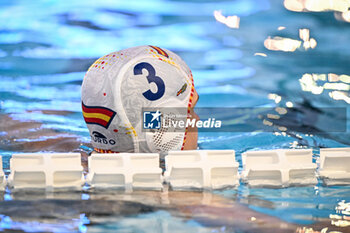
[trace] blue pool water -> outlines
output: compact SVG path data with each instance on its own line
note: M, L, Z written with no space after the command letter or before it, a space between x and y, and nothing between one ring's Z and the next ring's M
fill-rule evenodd
M287 10L282 0L229 0L225 1L203 0L182 1L158 0L116 1L73 0L69 1L41 0L34 1L16 0L12 1L0 1L0 142L0 151L5 171L9 172L9 159L14 152L60 151L74 151L81 144L89 145L90 137L81 113L80 88L85 71L98 58L108 53L128 47L147 44L155 45L174 51L182 57L193 71L196 89L200 97L197 107L221 107L268 108L292 106L311 111L328 107L346 108L349 114L350 93L349 63L350 59L350 24L335 18L334 12L296 12ZM118 231L122 232L203 231L225 232L238 231L229 222L207 225L197 217L185 217L180 213L161 208L150 211L125 214L122 210L100 216L92 211L81 212L58 200L84 201L107 200L140 200L138 196L120 193L92 194L87 190L81 193L41 194L20 194L7 191L0 195L0 230L11 229L35 232L40 231L65 232L69 231L94 232ZM329 215L336 213L335 208L340 201L350 202L350 186L326 187L321 183L314 187L295 187L280 189L252 189L242 184L236 189L214 191L215 194L245 205L251 209L296 224L308 224L329 219ZM270 132L252 131L226 133L199 132L199 145L200 149L235 149L238 161L244 151L284 148L313 148L317 162L320 147L345 147L350 145L349 120L347 116L344 132L326 132L321 130L311 135L300 126L279 128L272 124ZM302 42L298 29L309 29L309 34L318 44L313 48L299 47L292 52L280 51L289 46L273 47L266 42L267 38L283 37ZM6 201L13 202L13 206L29 205L50 206L54 209L61 204L63 209L55 215L39 209L33 217L24 216L20 210L11 212L6 205ZM225 16L236 15L241 18L239 28L231 28L217 21L213 15L217 9ZM16 122L37 122L19 129L9 123L8 116ZM318 123L322 125L340 124L336 119ZM156 205L148 199L140 201L152 207ZM249 125L249 119L240 119L244 124ZM283 122L277 123L278 127L285 126ZM43 203L54 199L59 202ZM52 143L59 146L43 146ZM50 216L45 221L42 216ZM314 79L308 77L315 73Z

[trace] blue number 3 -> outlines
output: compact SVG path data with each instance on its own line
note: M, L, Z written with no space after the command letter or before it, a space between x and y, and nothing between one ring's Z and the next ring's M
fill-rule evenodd
M146 77L149 83L155 83L157 87L157 92L153 93L150 89L142 93L145 98L151 101L154 101L159 99L164 95L165 91L165 86L164 82L160 77L156 76L156 73L154 68L151 64L144 62L137 64L134 68L134 75L140 75L142 74L142 70L145 69L148 71L148 76Z

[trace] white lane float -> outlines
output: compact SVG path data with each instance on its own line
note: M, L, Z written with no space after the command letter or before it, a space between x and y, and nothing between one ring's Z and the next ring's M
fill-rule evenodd
M162 170L159 164L159 154L155 153L121 153L117 154L92 154L89 158L89 172L86 179L88 184L96 188L123 188L127 190L138 189L153 189L160 190L163 188L162 183Z
M2 156L0 156L0 190L4 190L6 183L5 176L3 171Z
M89 158L89 172L86 177L86 183L95 188L121 188L126 190L141 189L163 190L163 178L174 190L194 189L217 189L239 185L238 163L235 158L235 152L231 150L194 150L192 151L172 151L165 157L166 169L163 177L159 162L159 154L152 153L92 154ZM316 171L317 165L312 162L312 149L279 149L278 150L256 151L249 151L242 154L243 169L241 173L242 181L253 187L282 187L304 185L313 185L317 183ZM10 172L7 183L10 188L18 189L23 188L42 188L46 189L61 188L81 188L85 181L81 164L81 153L25 153L23 154L13 154L10 160ZM319 175L326 185L350 185L350 148L328 148L320 150L320 164ZM0 155L0 190L3 190L6 184Z
M48 189L59 188L73 188L71 187L80 188L84 183L83 168L81 165L81 157L80 153L24 153L22 154L13 154L10 160L10 166L11 172L8 177L8 182L9 186L16 189L19 188L44 188Z
M320 164L319 175L326 185L343 185L350 184L350 148L321 148L320 151Z
M312 149L277 149L279 150L255 151L251 151L243 153L242 156L243 167L242 176L243 181L247 183L251 186L272 187L285 187L293 185L311 185L317 183L316 170L316 164L312 163Z
M165 179L173 189L186 189L190 188L211 189L217 189L229 186L237 186L239 181L238 174L238 162L235 161L235 152L232 150L192 150L190 151L170 151L167 157L165 157L166 169L164 175Z

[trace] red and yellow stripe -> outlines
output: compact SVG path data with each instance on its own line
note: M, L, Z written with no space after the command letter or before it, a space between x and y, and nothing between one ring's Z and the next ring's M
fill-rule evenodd
M101 126L107 129L116 114L117 113L112 110L104 107L96 106L86 106L82 101L82 106L84 121L85 119L86 124L96 124Z
M187 110L187 114L189 115L191 110L192 104L194 93L194 82L192 73L191 71L190 77L192 85L191 86L191 92L188 104ZM188 131L188 127L186 127L185 132L184 139L182 145L181 150L184 150L184 146L186 141Z
M102 149L96 148L94 148L95 151L99 153L120 153L118 152L114 152L116 151Z
M168 58L169 58L169 55L162 49L158 47L149 45L151 47L158 52L158 54L162 55Z

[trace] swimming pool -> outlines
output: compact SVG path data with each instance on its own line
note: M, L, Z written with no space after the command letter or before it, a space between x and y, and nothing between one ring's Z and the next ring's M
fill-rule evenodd
M81 143L88 144L90 137L81 114L80 99L80 86L85 72L95 59L112 51L143 44L151 44L170 49L180 55L192 69L196 88L200 96L198 107L239 107L252 108L297 107L304 110L316 111L328 107L349 108L349 76L348 66L350 54L349 40L350 28L347 22L340 20L341 15L330 12L303 12L289 11L291 5L285 5L283 0L187 1L43 1L0 2L0 18L2 22L0 32L0 124L0 153L3 157L5 171L9 172L9 159L14 152L61 151L76 151ZM291 223L308 224L321 220L331 222L330 215L337 214L335 209L341 201L350 202L350 186L325 187L321 184L311 187L293 187L281 189L250 188L242 184L236 189L179 195L142 192L127 194L117 191L96 192L86 189L81 192L59 192L55 193L6 191L0 194L0 230L15 229L34 232L41 231L65 232L69 231L94 232L118 231L123 232L201 231L236 232L249 230L237 227L227 216L231 213L211 213L197 206L198 212L182 208L182 204L196 200L196 205L205 204L214 208L217 202L229 204L240 203L254 210ZM286 148L312 148L316 154L314 160L318 159L319 147L344 147L350 145L349 124L347 120L347 132L329 132L319 131L311 135L296 125L286 126L282 121L274 132L249 131L239 132L199 132L199 145L200 149L235 149L239 162L241 153L250 150ZM217 9L223 16L236 15L240 17L239 28L232 28L220 22L220 13L213 14ZM239 119L248 126L248 119ZM217 201L217 195L225 199ZM322 122L326 125L337 122Z

